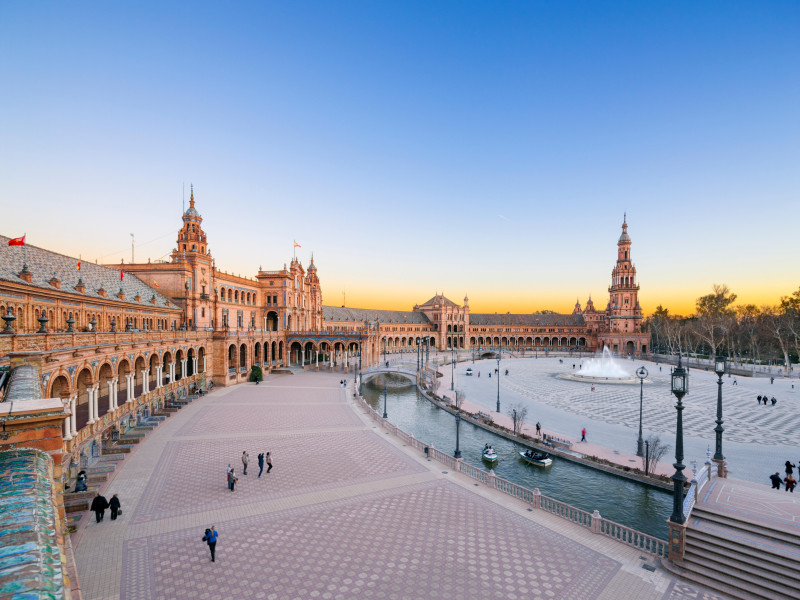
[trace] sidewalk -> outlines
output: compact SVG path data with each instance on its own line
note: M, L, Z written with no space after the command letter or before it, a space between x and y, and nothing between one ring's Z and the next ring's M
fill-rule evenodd
M119 493L125 513L115 522L87 523L74 549L84 599L236 599L376 598L474 599L546 597L569 600L687 600L692 597L720 600L725 596L679 580L663 570L651 556L542 510L532 511L527 504L448 469L379 429L352 401L352 388L339 388L339 374L305 373L269 377L260 385L244 384L216 391L190 404L152 432L136 451L121 464L103 494ZM234 493L224 485L227 463L239 468L243 449L250 453L248 476L241 475ZM201 534L213 524L219 532L216 563L211 563ZM273 451L274 469L259 479L255 456L261 451Z

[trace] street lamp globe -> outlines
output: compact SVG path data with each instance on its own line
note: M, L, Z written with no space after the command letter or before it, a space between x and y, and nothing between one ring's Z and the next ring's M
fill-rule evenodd
M725 373L726 369L726 356L717 356L715 359L715 366L714 370L716 374L720 377Z

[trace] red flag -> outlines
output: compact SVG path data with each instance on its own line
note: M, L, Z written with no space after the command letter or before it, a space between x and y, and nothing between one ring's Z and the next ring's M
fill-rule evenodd
M22 235L24 236L20 237L9 240L8 245L9 246L24 246L25 244L25 239L26 235Z
M294 247L297 248L301 247L302 246L295 241L293 241L294 243Z
M153 284L156 288L159 288L160 287L156 281L154 279Z
M120 281L124 280L123 279L123 277L124 273L122 269L120 271Z
M81 261L78 261L77 266L77 270L80 271L81 269Z

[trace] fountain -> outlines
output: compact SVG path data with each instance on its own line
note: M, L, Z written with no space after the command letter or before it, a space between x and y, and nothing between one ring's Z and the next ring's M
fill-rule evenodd
M560 374L558 377L562 379L595 384L634 384L639 383L638 377L624 369L612 356L608 348L604 346L602 354L599 358L589 359L582 364L580 370L576 373L568 373Z

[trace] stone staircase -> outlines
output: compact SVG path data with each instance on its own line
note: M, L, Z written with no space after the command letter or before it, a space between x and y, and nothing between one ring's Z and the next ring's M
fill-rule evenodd
M681 562L664 564L668 569L687 579L743 600L785 598L800 599L800 530L793 531L776 521L774 526L740 518L730 512L722 513L695 506L688 523L684 558Z

